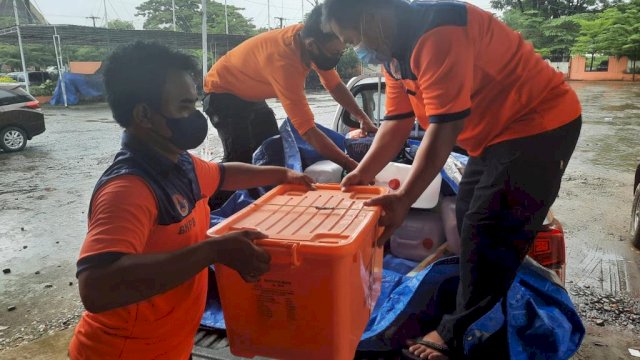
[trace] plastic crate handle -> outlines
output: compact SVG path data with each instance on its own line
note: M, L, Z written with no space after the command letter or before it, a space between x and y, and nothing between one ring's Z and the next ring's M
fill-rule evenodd
M270 254L271 258L270 266L272 270L279 269L290 269L295 268L301 265L301 259L298 251L299 243L287 243L279 244L265 243L260 241L256 244Z

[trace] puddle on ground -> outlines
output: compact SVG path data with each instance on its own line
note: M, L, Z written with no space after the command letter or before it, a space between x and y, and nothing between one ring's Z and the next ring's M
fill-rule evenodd
M583 106L583 118L585 122L599 125L589 132L583 132L577 151L590 154L588 161L593 164L610 169L628 172L637 166L640 156L640 83L620 82L571 82L572 87L576 90Z

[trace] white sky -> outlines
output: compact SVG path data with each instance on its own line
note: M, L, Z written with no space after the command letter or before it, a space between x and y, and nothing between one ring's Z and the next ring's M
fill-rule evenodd
M92 26L92 20L86 17L95 16L101 17L95 21L99 25L104 24L104 16L105 12L104 3L106 2L108 20L119 19L133 22L137 29L141 29L144 22L144 18L133 16L136 12L135 7L144 2L144 0L31 0L32 4L36 5L51 24L68 24ZM296 23L302 19L302 7L304 1L304 11L308 12L312 6L305 0L227 0L227 4L245 8L243 12L244 16L251 18L257 27L266 27L268 22L267 2L270 2L271 27L277 26L278 21L274 17L286 17L285 25ZM489 0L470 0L470 2L486 10L490 9ZM217 0L222 3L225 0Z

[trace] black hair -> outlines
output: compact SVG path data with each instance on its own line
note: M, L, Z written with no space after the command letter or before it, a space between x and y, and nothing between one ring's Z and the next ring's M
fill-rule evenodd
M323 7L322 28L326 30L329 29L329 24L334 21L338 26L349 29L360 30L360 23L363 14L372 9L391 4L394 0L326 0Z
M313 8L307 17L304 23L304 27L301 33L303 39L311 38L322 44L326 44L334 40L338 39L336 35L331 32L327 32L323 31L322 22L323 12L323 8L322 3Z
M118 124L125 128L131 125L134 107L138 104L144 103L155 109L160 109L163 89L169 72L173 70L183 70L194 76L197 72L199 67L194 58L186 54L172 50L158 42L146 42L138 41L134 43L118 47L107 59L104 70L104 84L108 102L115 120Z

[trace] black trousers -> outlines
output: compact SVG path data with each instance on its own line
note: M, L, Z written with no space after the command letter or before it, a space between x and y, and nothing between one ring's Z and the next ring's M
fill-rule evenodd
M206 96L204 102L204 109L217 131L222 142L224 153L223 162L236 162L251 163L253 153L266 139L279 134L278 128L274 112L264 101L252 102L244 100L232 94L224 93L211 93Z
M252 163L252 155L266 139L279 134L278 128L274 112L264 101L252 102L244 100L232 94L224 93L209 93L204 100L204 111L209 117L212 124L216 129L223 145L224 154L222 162L235 162ZM212 210L221 207L234 193L230 191L219 191L209 199L209 205ZM251 188L250 193L256 199L259 193Z
M529 137L511 140L489 146L480 157L471 157L462 177L456 207L458 226L461 236L462 249L460 267L460 279L455 312L444 316L437 329L450 348L457 352L461 350L466 329L495 306L500 299L505 296L513 281L518 270L559 191L562 177L578 140L582 122L580 117L568 124L550 131Z

